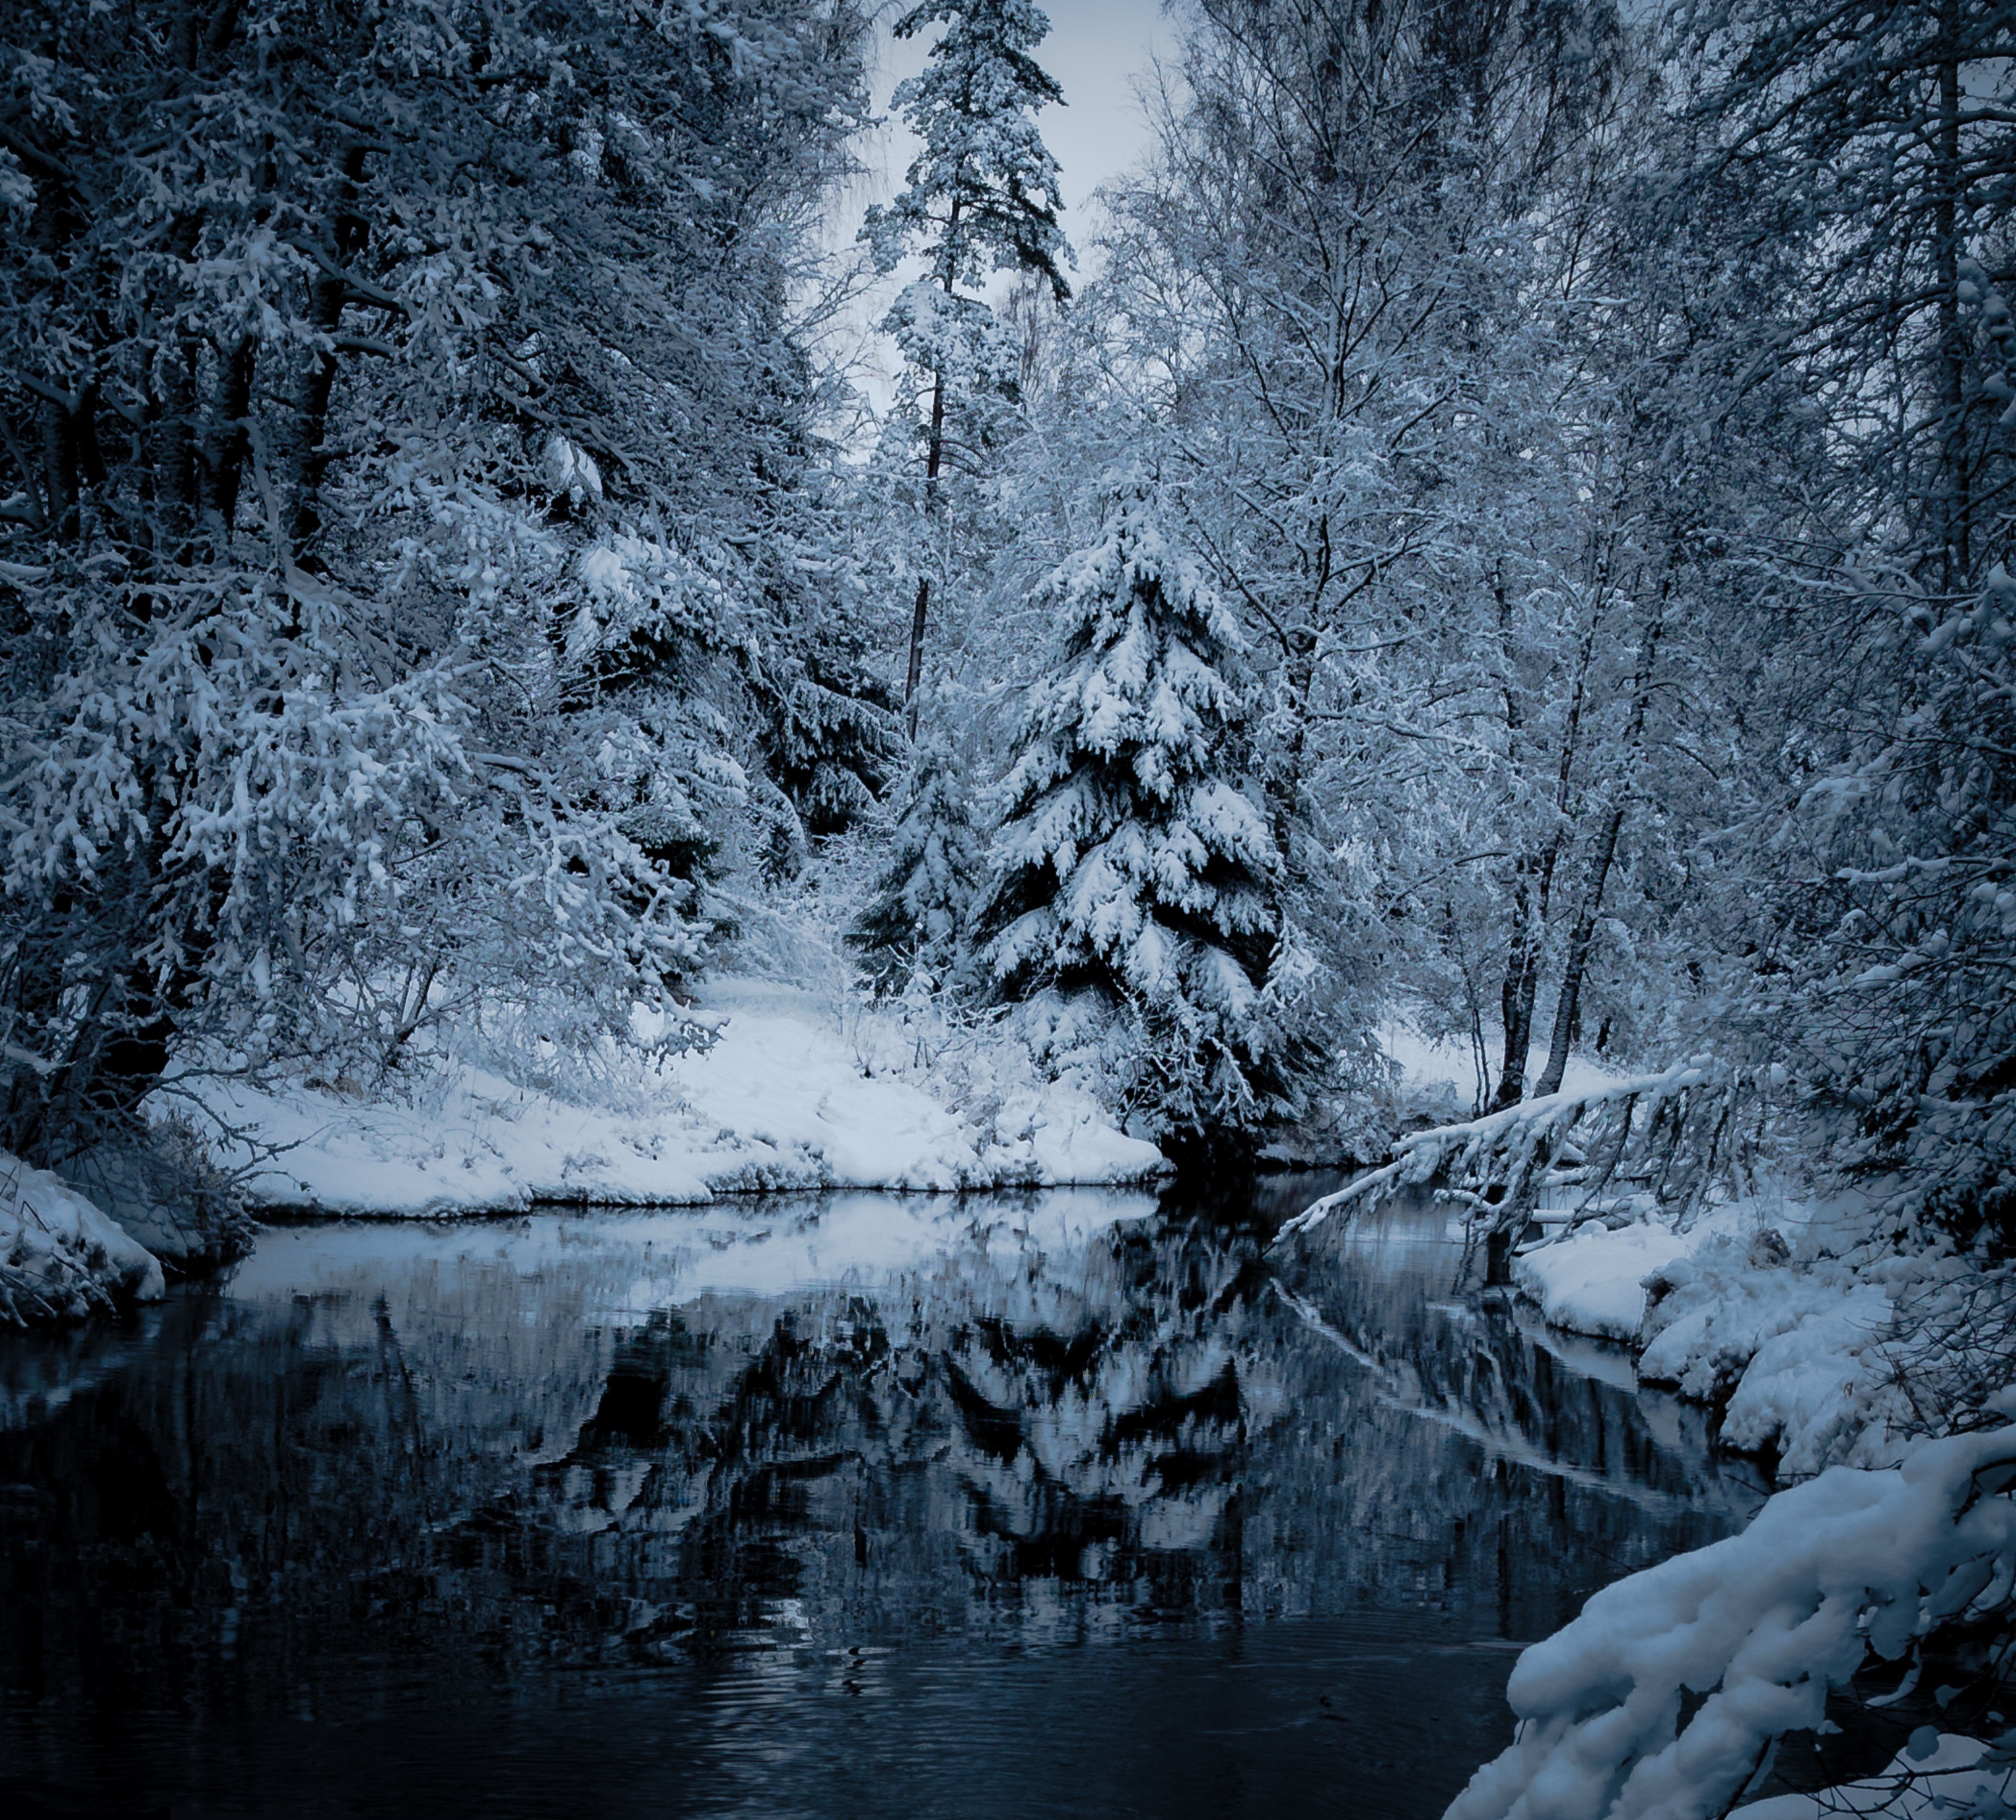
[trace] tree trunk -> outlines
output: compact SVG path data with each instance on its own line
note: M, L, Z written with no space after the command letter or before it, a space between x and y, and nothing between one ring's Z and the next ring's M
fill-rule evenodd
M1547 1061L1535 1089L1535 1098L1544 1097L1560 1090L1572 1034L1579 1025L1581 993L1603 898L1637 768L1671 579L1661 584L1659 606L1647 635L1625 736L1624 761L1612 807L1604 819L1567 950Z
M221 559L228 554L250 444L249 431L252 386L256 368L257 344L250 336L241 336L228 354L221 354L223 378L207 421L200 451L200 473L203 518L214 556Z
M1533 938L1529 898L1522 879L1516 899L1516 928L1501 993L1501 1025L1503 1042L1499 1079L1489 1108L1495 1111L1517 1102L1524 1095L1527 1058L1530 1049L1532 1017L1537 991L1538 945Z
M1960 218L1960 0L1941 0L1939 57L1939 117L1934 157L1935 283L1939 300L1940 390L1944 421L1941 461L1945 523L1941 527L1942 587L1949 595L1967 588L1972 572L1971 480L1966 444L1964 379L1968 352L1967 336L1959 315L1958 272L1963 232Z
M1547 1061L1535 1088L1535 1098L1544 1097L1560 1090L1572 1032L1579 1021L1580 995L1601 901L1625 814L1625 804L1620 798L1604 819L1577 919L1570 936Z
M909 736L914 743L918 727L917 692L921 680L923 643L926 628L930 590L928 574L920 577L915 601L908 656L905 698ZM925 514L927 525L935 517L944 444L945 383L942 369L934 376L932 412L926 473Z
M1552 886L1568 827L1568 802L1597 630L1599 608L1593 606L1589 628L1579 658L1557 775L1554 826L1535 861L1522 861L1517 898L1517 919L1500 1000L1504 1044L1499 1082L1491 1102L1492 1110L1502 1110L1523 1098ZM1508 686L1507 727L1516 726ZM1536 876L1536 889L1529 898L1526 878ZM1506 617L1501 595L1501 625Z
M333 453L326 441L327 422L339 361L333 349L316 354L302 387L294 428L293 498L286 536L293 559L306 567L322 525L320 487ZM367 149L359 142L344 149L341 162L342 178L324 249L332 265L340 270L363 246L366 224L356 210ZM341 275L326 271L312 288L310 314L313 327L333 337L339 326L348 290Z
M916 698L920 679L923 642L926 628L931 581L927 575L920 578L915 599L909 649L905 697L908 716L908 733L913 743L918 731L918 707Z
M945 443L945 379L941 361L934 372L931 416L927 447L924 511L927 525L936 516ZM919 714L916 696L921 680L923 642L926 629L931 583L927 575L920 577L914 606L907 664L905 699L909 736L914 743L917 732ZM955 295L955 274L949 250L938 281L947 297ZM954 198L947 235L948 250L952 243L960 213L959 200Z

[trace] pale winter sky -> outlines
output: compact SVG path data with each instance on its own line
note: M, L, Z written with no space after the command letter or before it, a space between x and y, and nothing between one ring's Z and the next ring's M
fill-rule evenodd
M1066 233L1082 258L1073 282L1092 275L1087 203L1093 189L1132 165L1146 147L1147 124L1136 87L1150 73L1152 58L1172 52L1175 37L1158 0L1053 0L1046 7L1053 28L1035 55L1063 88L1065 105L1043 109L1037 123L1060 167ZM891 198L899 189L917 142L893 118L863 148L869 174L843 201L838 237L851 240L868 203ZM940 28L904 42L893 40L887 27L891 13L878 28L879 63L874 79L875 112L886 117L896 83L921 70ZM893 346L877 344L861 380L877 410L887 401L895 355ZM880 317L904 274L899 272L866 305L862 327Z

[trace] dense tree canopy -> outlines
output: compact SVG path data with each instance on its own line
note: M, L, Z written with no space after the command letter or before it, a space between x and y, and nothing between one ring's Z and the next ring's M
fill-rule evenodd
M789 324L808 232L861 113L860 19L818 2L738 9L164 1L113 13L62 5L18 9L8 24L0 409L6 430L6 1034L15 1073L6 1141L44 1153L129 1114L178 1048L200 1034L252 1053L356 1041L387 1061L439 1000L531 981L615 1022L700 963L715 923L700 886L724 810L746 797L744 711L815 721L803 700L833 677L820 651L852 584L812 461L819 382ZM873 736L855 735L865 788L880 787Z
M841 907L880 986L923 977L948 1016L1096 993L1115 1106L1146 1104L1111 1031L1201 1005L1195 979L1161 1005L1067 886L1124 828L1200 832L1176 800L1208 784L1245 807L1194 865L1143 861L1112 901L1219 952L1273 1018L1295 977L1293 1052L1193 1017L1158 1053L1170 1130L1255 1130L1356 1094L1382 1024L1469 1043L1480 1109L1551 1091L1575 1052L1652 1066L1684 1053L1786 1071L1802 1118L1912 1221L2008 1242L2009 449L2015 389L2008 18L1995 6L1683 5L1656 21L1597 0L1194 1L1151 106L1151 149L1085 223L1101 258L1070 309L1057 175L1036 117L1064 98L1035 8L1003 0L914 7L893 22L927 53L894 101L921 149L862 234L880 269L922 261L887 320L906 377L873 436L838 440L848 393L815 329L849 294L828 215L864 115L866 21L841 0L662 5L146 0L119 13L31 4L9 16L0 140L0 318L7 1143L47 1159L133 1117L175 1066L283 1066L313 1052L383 1080L442 1024L509 999L567 1042L628 1030L638 1003L672 1004L821 851L875 890ZM1119 660L1134 615L1145 656L1119 744L1080 686ZM1149 701L1179 650L1213 677L1203 719L1150 725ZM1154 476L1121 528L1102 476ZM1071 791L1098 827L1037 829ZM925 607L936 600L934 689L920 700ZM978 293L1004 269L1023 286L999 310Z

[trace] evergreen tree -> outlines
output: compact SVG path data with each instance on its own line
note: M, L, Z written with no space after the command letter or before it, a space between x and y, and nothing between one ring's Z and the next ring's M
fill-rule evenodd
M1259 1127L1298 1112L1319 1054L1292 1013L1300 954L1281 911L1285 870L1252 765L1239 673L1240 644L1233 621L1198 573L1163 538L1151 484L1131 473L1108 485L1100 540L1061 566L1038 593L1061 622L1061 665L1031 690L1017 759L1003 786L1008 817L990 855L995 877L977 921L995 995L1004 1002L1048 1000L1053 1055L1089 1041L1120 1063L1123 1096L1140 1125L1177 1149L1218 1152L1247 1148Z
M908 38L934 22L947 26L923 74L898 85L892 103L924 146L906 172L906 188L891 206L870 209L862 232L885 273L914 249L923 254L930 279L906 289L884 327L902 340L906 357L931 379L926 455L926 513L934 512L947 448L948 390L954 372L988 341L992 315L978 300L959 296L959 286L977 290L992 271L1018 269L1041 275L1060 303L1071 294L1060 267L1071 254L1059 225L1058 171L1031 117L1038 108L1063 100L1060 88L1028 53L1049 31L1048 18L1028 0L923 0L896 20L895 35ZM905 685L913 736L931 588L929 576L919 578Z
M920 746L884 869L873 895L847 938L877 991L898 995L920 973L939 985L958 972L967 952L965 927L978 884L985 874L985 840L976 822L964 775L950 743L941 736Z

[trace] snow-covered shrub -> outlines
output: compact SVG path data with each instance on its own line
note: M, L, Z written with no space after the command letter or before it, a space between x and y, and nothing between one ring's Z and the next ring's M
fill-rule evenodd
M1593 1596L1575 1621L1521 1655L1507 1690L1521 1723L1514 1744L1480 1771L1449 1810L1449 1820L1708 1820L1726 1814L1768 1768L1775 1741L1787 1732L1820 1725L1828 1694L1870 1664L1898 1663L1906 1675L1946 1626L2008 1620L2016 1569L2016 1430L2008 1427L1924 1444L1897 1470L1835 1468L1770 1498L1744 1533L1629 1576Z
M1001 787L1005 822L989 855L994 877L977 920L995 998L1024 1005L1042 1048L1053 1056L1096 1058L1146 1132L1177 1144L1241 1146L1265 1125L1299 1112L1322 1058L1307 1009L1313 966L1281 911L1285 872L1252 768L1237 630L1205 580L1163 535L1152 484L1130 472L1107 484L1100 539L1060 567L1039 589L1060 639L1055 667L1030 689L1013 766Z
M214 1161L207 1134L194 1118L178 1112L151 1120L142 1128L114 1135L63 1159L56 1172L97 1206L107 1210L129 1236L171 1268L188 1271L229 1261L250 1251L255 1229L232 1178Z
M1917 1433L1929 1434L1965 1432L2000 1423L2007 1412L2007 1400L2016 1386L2016 1266L1964 1254L1946 1261L1946 1268L1925 1271L1898 1293L1892 1347L1898 1393L1908 1405L1910 1424Z

